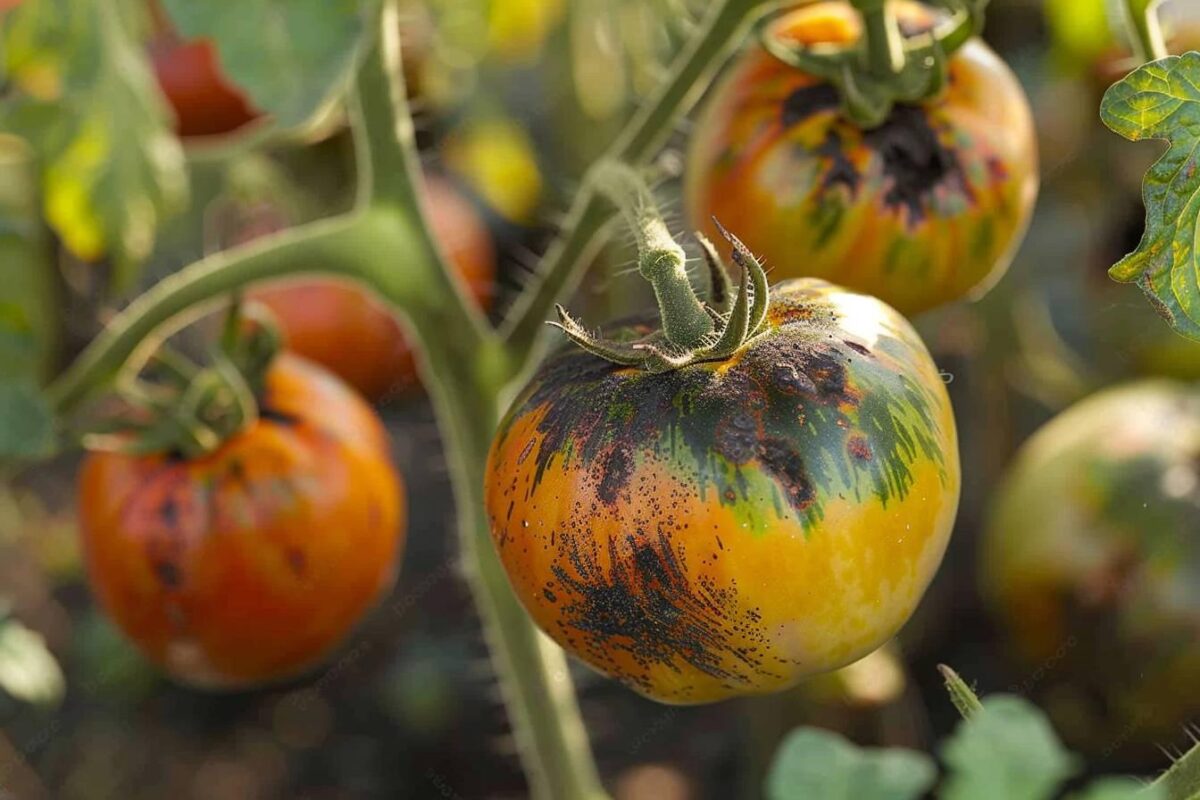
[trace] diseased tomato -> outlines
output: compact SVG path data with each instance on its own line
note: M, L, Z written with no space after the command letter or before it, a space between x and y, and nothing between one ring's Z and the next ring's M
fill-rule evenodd
M919 337L900 315L877 300L809 278L773 286L766 329L726 362L702 362L660 375L617 366L572 347L548 359L503 421L490 452L485 499L495 542L512 584L535 621L564 648L649 698L687 705L783 689L805 677L854 662L893 636L913 611L942 558L955 516L960 485L956 430L946 389ZM636 323L616 330L618 338L645 335L651 328Z
M260 420L206 457L189 461L169 455L138 457L109 453L89 454L81 472L79 506L88 570L93 591L120 628L148 657L181 683L210 688L234 688L287 678L317 664L342 642L368 609L392 584L404 533L405 505L402 482L390 463L384 429L370 407L332 375L294 356L279 356L268 372Z
M282 328L288 349L330 369L370 399L378 400L412 386L417 380L413 354L397 320L381 301L356 285L325 278L275 284L253 292L249 296L270 308ZM496 256L489 232L470 202L443 178L427 179L427 208L434 231L476 302L489 307L495 278Z
M219 68L215 49L208 40L180 41L172 34L163 34L149 48L157 80L175 115L177 133L182 137L213 135L232 132L261 116L239 89L229 83Z
M1094 753L1138 755L1161 759L1158 745L1168 743L1200 709L1200 513L1200 393L1191 385L1166 381L1144 381L1099 393L1066 411L1033 436L1020 451L995 502L982 551L983 589L1014 647L1020 666L1030 677L1028 689L1053 716L1060 731L1075 747Z
M833 86L781 62L759 45L744 54L716 89L697 122L687 158L686 199L692 225L716 238L712 215L739 236L778 278L817 276L877 296L908 315L990 288L1004 273L1027 227L1037 193L1036 141L1028 101L1013 74L983 42L975 38L949 59L949 84L942 96L921 105L898 105L882 126L863 132L839 112L839 95ZM824 2L792 11L769 25L765 35L805 45L854 43L861 27L849 4ZM902 27L909 32L927 31L936 18L917 3L896 3Z

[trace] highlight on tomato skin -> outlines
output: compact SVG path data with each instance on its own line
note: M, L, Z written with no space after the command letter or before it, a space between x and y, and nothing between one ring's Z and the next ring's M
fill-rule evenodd
M918 336L900 314L875 299L808 278L773 287L767 329L727 362L705 362L660 375L618 367L575 348L562 349L543 365L500 426L487 463L486 505L494 540L513 587L538 625L566 650L645 696L665 703L692 704L781 690L808 676L850 664L890 639L911 615L942 558L955 519L960 487L957 435L945 384ZM649 331L636 322L615 332L632 337Z
M1161 760L1160 747L1175 738L1200 710L1196 688L1200 683L1200 537L1198 531L1200 492L1200 394L1194 385L1166 380L1142 380L1095 394L1051 420L1022 447L994 499L981 551L981 587L1023 674L1036 671L1041 677L1029 693L1047 708L1064 739L1085 752L1155 764Z
M976 297L992 287L1006 270L1029 224L1038 189L1036 141L1029 102L1012 72L981 40L973 39L949 58L949 83L943 94L920 105L898 105L883 126L863 132L840 113L838 92L829 83L778 61L759 44L742 54L719 84L698 118L689 147L685 177L686 206L692 225L715 237L712 216L734 231L779 279L814 275L878 297L908 315L965 297ZM855 43L860 35L860 23L848 3L821 2L788 12L770 24L764 34L803 45ZM934 25L933 12L914 2L895 3L902 28L912 34Z
M326 367L371 400L381 400L412 387L419 381L412 351L399 322L389 309L367 290L356 285L328 278L308 278L267 285L249 292L248 297L268 307L283 331L288 349ZM441 246L464 283L469 295L485 310L490 307L496 279L497 259L495 245L484 221L468 199L447 178L428 176L425 183L426 212Z
M392 586L405 533L406 505L403 482L390 461L384 428L368 405L332 375L294 356L282 355L270 368L261 419L205 457L189 461L169 454L145 457L93 452L86 459L79 478L80 519L90 586L107 613L141 652L179 683L206 689L238 689L288 679L318 665L341 644L376 601Z

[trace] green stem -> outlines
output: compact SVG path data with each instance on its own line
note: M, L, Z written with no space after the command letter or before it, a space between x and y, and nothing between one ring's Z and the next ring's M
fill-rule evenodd
M891 0L850 0L863 20L863 34L860 46L865 65L870 72L880 77L895 75L903 71L905 64L904 40Z
M696 349L715 329L714 321L698 298L686 272L686 254L671 234L653 196L639 173L629 166L616 162L602 162L595 171L597 187L625 216L636 236L639 256L639 271L653 286L660 312L662 330L668 342L683 350Z
M676 122L696 104L716 71L746 37L757 16L772 6L772 0L726 0L712 4L696 36L679 56L659 94L635 114L611 148L606 160L641 166L658 154L669 138ZM519 298L501 331L515 365L522 371L540 356L548 319L557 300L575 289L589 260L601 246L612 213L591 176L577 195L563 226L564 233L544 257L539 280Z
M1123 6L1125 26L1130 37L1135 56L1139 62L1146 63L1162 59L1169 55L1158 14L1161 0L1124 0Z

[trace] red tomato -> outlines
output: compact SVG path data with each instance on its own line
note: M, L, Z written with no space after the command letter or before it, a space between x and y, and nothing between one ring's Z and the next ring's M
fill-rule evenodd
M250 297L266 305L277 318L290 350L327 367L371 399L378 400L414 385L417 379L413 353L394 315L364 288L332 279L305 279L269 286L251 293ZM486 227L469 201L444 179L434 178L426 181L428 215L438 238L472 296L485 309L489 304L496 271L495 249Z
M208 40L180 41L167 32L151 45L150 53L158 82L175 115L177 132L182 138L229 133L262 116L241 91L229 83L221 72L214 47Z
M371 409L343 383L302 359L283 355L269 369L260 420L206 457L190 460L164 455L138 457L109 453L89 454L80 474L79 511L91 587L110 616L144 654L180 682L205 688L235 688L288 678L317 664L342 642L375 601L391 586L404 535L405 503L402 481L388 459L384 429Z
M717 87L696 124L686 165L686 198L692 225L718 240L711 220L714 215L772 268L774 279L815 276L876 296L908 315L987 289L1004 273L1029 221L1037 191L1036 140L1027 99L1012 72L981 40L973 39L949 59L949 86L943 94L920 105L898 105L881 127L863 132L841 113L836 89L821 79L780 62L759 45L744 53ZM860 38L860 23L849 4L824 2L782 15L765 34L802 45L848 45ZM920 4L896 3L901 24L908 30L928 29L935 19Z

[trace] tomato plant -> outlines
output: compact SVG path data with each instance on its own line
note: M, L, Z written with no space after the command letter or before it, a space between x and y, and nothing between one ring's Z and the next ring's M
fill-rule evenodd
M488 460L486 500L496 547L520 598L542 629L570 652L649 697L669 703L697 703L782 689L806 676L843 666L879 648L908 619L942 558L957 509L960 478L955 425L944 383L919 338L901 315L877 300L810 279L778 284L767 294L764 282L757 287L758 321L745 301L752 290L744 280L736 308L752 316L743 346L668 370L627 366L588 340L548 358L502 422ZM613 342L646 342L653 329L631 322L609 332ZM669 243L648 241L642 251L647 275L660 270ZM673 308L684 302L656 283L670 347ZM738 247L739 260L752 270L749 253Z
M692 225L712 232L710 217L716 216L772 267L777 278L816 276L877 296L908 315L969 295L977 296L1000 280L1025 232L1037 192L1037 160L1032 115L1022 89L1009 68L981 41L973 38L949 58L945 91L921 103L896 105L879 126L863 130L841 112L838 90L832 83L783 62L761 45L743 54L723 78L699 118L688 151L685 195ZM823 2L792 11L769 24L762 36L805 48L853 45L861 35L859 20L845 3ZM896 5L900 26L912 35L930 30L938 17L916 2Z
M326 367L371 399L380 399L412 385L417 379L413 353L395 316L372 294L357 285L325 279L308 279L253 291L249 297L267 306L277 319L290 350ZM491 302L496 270L494 247L488 229L469 201L443 177L425 181L425 207L435 234L472 298L486 309Z
M1146 381L1096 394L1053 420L1026 443L997 498L981 561L986 590L1022 664L1048 673L1038 691L1067 738L1094 751L1110 746L1117 737L1147 747L1169 736L1200 709L1192 689L1200 679L1200 645L1193 633L1200 618L1200 588L1194 580L1200 565L1200 544L1195 535L1200 437L1200 395L1188 384Z
M53 247L72 308L60 326L69 366L0 377L0 468L14 471L81 445L78 511L95 600L155 664L184 684L228 689L286 680L329 659L389 583L404 534L405 502L383 430L368 404L321 367L283 354L270 324L244 324L267 297L289 342L376 395L393 389L408 346L440 429L440 453L413 452L423 491L449 473L459 549L395 608L433 611L435 580L462 572L475 602L532 798L600 800L609 794L593 759L566 652L651 699L680 706L777 691L887 645L892 686L875 730L917 743L946 721L899 664L928 670L976 607L961 581L940 584L922 605L957 523L969 548L978 513L958 520L961 429L976 504L1012 438L1010 388L1052 404L1007 358L1004 338L1033 342L1010 303L1038 282L1025 270L979 308L963 307L936 320L937 361L903 316L984 291L1002 275L1024 232L1039 183L1028 102L1010 72L981 41L984 0L853 0L782 7L771 0L698 0L438 3L426 57L460 56L415 95L406 91L402 3L160 2L180 42L207 42L246 110L271 124L222 123L223 139L185 152L155 79L134 2L31 0L0 17L0 125L27 143L39 185L13 189L13 209L41 208L0 233ZM987 568L1019 570L992 591L1003 619L1041 646L1083 618L1087 643L1112 635L1122 654L1096 673L1153 673L1162 686L1135 686L1135 706L1190 692L1195 674L1172 666L1194 629L1190 591L1175 576L1191 556L1183 522L1191 457L1133 461L1102 447L1138 442L1120 433L1138 414L1114 408L1107 425L1080 425L1099 457L1068 464L1054 501L1018 497L1009 535L1075 535L1095 548L1018 563L1001 547ZM1166 58L1154 0L1122 0L1139 66L1108 90L1100 119L1123 137L1171 142L1146 181L1147 234L1112 274L1142 287L1180 332L1200 339L1200 290L1195 279L1199 54ZM1078 771L1041 716L1015 697L980 700L947 670L953 704L968 718L942 751L944 800L1050 796ZM807 735L767 782L771 799L914 800L938 784L931 757L859 751L837 738ZM250 784L294 750L348 762L310 732L329 727L335 688L362 651L357 645L316 683L252 696L270 713L271 738L256 704L253 768L200 770L206 792L299 797L303 787ZM205 181L249 155L299 175L296 207L321 218L241 242L216 236L223 211L249 206L247 186L203 203ZM492 252L469 224L438 222L457 201L425 197L420 148L437 149L512 220L533 223ZM47 590L23 608L0 600L0 690L22 666L75 655L29 614L68 593ZM1072 262L1070 194L1057 185L1054 210L1033 232L1054 263ZM616 760L657 761L676 713L687 730L710 709L664 713ZM233 308L208 368L189 362L195 323L220 304ZM28 362L27 311L41 302L14 283L4 346ZM500 258L529 267L496 309L472 295ZM1198 748L1138 800L1194 797ZM14 769L68 761L74 742L45 733L33 750L18 742ZM598 334L560 306L584 287L619 319ZM649 283L659 316L635 314L610 286L634 271ZM190 196L200 240L181 246L158 229ZM1061 716L1045 659L1019 679ZM111 294L88 293L79 262L113 262ZM1102 759L1137 734L1093 715ZM1032 11L1007 8L997 44L1041 46L1012 21ZM659 208L682 193L695 238L683 239ZM754 724L745 783L757 795L765 726ZM385 676L444 675L440 662L415 672L391 661L403 646L379 653ZM535 21L536 36L508 51L506 14ZM628 728L619 706L639 700L593 679L589 692L613 692L612 731ZM586 125L587 142L563 159L542 149ZM460 794L459 775L432 769L423 777L441 795ZM1037 66L1022 65L1041 109L1056 102ZM1184 452L1192 431L1173 408L1158 408ZM1085 796L1129 800L1141 786L1087 787ZM578 189L560 217L537 216L566 186ZM585 171L567 168L599 138L612 141ZM586 269L603 250L609 280L584 284ZM129 413L116 433L93 417L113 406ZM637 242L636 269L620 270L625 254L617 228ZM1058 558L1063 570L1047 593L1033 581ZM1056 353L1024 353L1024 361L1052 374ZM683 132L679 125L711 84L710 103ZM137 298L124 293L145 275L159 278ZM5 531L0 578L15 572ZM562 108L580 112L570 128L556 128ZM920 624L889 644L920 605ZM676 50L674 63L659 72L655 54ZM405 709L370 709L390 725ZM1093 674L1074 690L1106 692ZM521 781L480 792L522 794ZM578 108L557 102L576 83ZM1101 702L1115 718L1125 694ZM25 236L43 221L57 236ZM573 58L557 72L538 60ZM1156 515L1133 521L1139 500Z
M403 538L405 507L401 481L390 462L383 427L368 406L332 376L293 355L280 356L268 371L258 420L207 455L192 458L169 452L143 456L97 451L86 459L79 478L81 524L91 585L107 611L138 648L179 682L213 688L239 687L288 678L319 663L339 644L392 582Z

